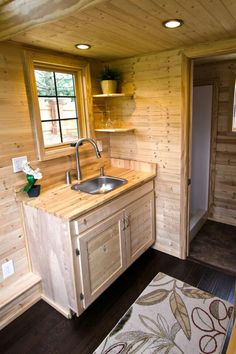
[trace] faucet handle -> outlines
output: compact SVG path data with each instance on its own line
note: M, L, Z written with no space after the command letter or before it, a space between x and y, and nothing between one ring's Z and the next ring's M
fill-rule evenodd
M100 176L104 176L104 166L103 166L101 167L100 168Z
M67 184L71 184L72 180L71 175L71 170L67 170L65 174L65 183Z

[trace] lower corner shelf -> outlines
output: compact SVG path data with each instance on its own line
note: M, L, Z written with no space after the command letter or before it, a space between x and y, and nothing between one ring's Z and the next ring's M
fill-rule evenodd
M134 132L135 129L133 128L98 128L100 129L95 129L95 132L100 132L115 133L121 133L130 132Z

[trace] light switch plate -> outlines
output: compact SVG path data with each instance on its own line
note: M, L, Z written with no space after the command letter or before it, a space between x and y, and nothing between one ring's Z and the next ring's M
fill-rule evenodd
M2 264L2 267L3 279L5 279L9 277L14 274L14 268L13 261L11 260L8 261Z
M14 173L22 171L22 164L25 162L27 162L27 156L22 156L20 157L12 158L13 171Z

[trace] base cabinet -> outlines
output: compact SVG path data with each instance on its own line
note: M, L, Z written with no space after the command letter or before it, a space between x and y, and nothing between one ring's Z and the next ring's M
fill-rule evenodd
M148 248L154 243L155 234L154 225L154 199L153 182L150 181L90 211L71 221L59 218L42 210L26 205L24 207L26 233L33 272L42 278L42 298L68 318L73 312L78 316Z
M80 270L81 277L80 282L82 290L83 307L86 308L115 280L147 249L154 243L154 193L150 192L124 208L119 212L114 214L104 221L99 222L93 227L77 236L77 258L76 263Z

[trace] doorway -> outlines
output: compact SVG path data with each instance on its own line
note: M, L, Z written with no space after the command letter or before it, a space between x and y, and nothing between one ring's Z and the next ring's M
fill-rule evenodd
M231 87L232 78L236 72L236 57L232 59L213 57L208 59L204 59L203 63L194 65L192 84L192 107L189 152L189 167L191 182L189 189L189 214L188 243L189 257L198 261L203 262L231 273L236 274L236 207L234 194L236 179L234 158L235 154L236 135L228 129L232 112Z
M189 221L190 229L190 235L189 239L190 243L196 235L207 219L208 215L209 201L209 192L210 170L211 148L212 113L213 99L213 85L193 85L193 96L192 101L193 105L192 110L192 127L191 136L192 136L190 149L191 153L191 178L190 201L190 223Z

